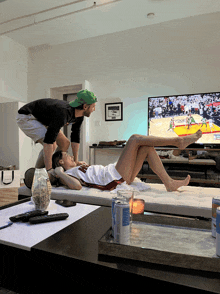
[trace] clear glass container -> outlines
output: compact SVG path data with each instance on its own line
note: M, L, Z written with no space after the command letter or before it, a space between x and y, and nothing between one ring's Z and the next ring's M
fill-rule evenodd
M50 202L51 191L52 189L48 174L45 168L38 169L36 168L35 170L33 182L32 187L32 201L33 201L35 205L35 209L38 210L45 211L47 208Z

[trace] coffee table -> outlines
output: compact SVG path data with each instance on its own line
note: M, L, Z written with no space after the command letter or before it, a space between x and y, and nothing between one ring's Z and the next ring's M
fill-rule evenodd
M72 293L87 290L95 290L99 292L112 293L137 293L143 291L148 291L152 286L154 290L186 290L193 289L193 294L197 289L209 291L220 293L220 274L195 270L184 269L176 267L112 257L103 256L98 254L98 242L111 226L111 209L108 207L100 207L82 218L35 245L28 251L21 248L17 248L4 244L0 244L0 262L1 266L0 275L1 286L19 293ZM25 199L0 208L2 210L31 200Z

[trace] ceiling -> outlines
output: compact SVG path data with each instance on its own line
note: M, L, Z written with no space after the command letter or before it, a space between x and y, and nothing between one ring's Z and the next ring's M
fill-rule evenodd
M40 0L36 1L32 0L6 0L0 3L0 36L5 35L9 37L28 48L46 44L51 45L55 45L72 42L78 40L87 39L93 37L127 30L147 26L151 26L157 24L174 20L194 17L200 15L210 15L210 20L212 20L212 13L220 12L220 0L129 0L96 0L96 3L92 0L80 0L76 1L66 0Z
M220 74L220 0L99 0L95 1L85 0L72 1L68 0L7 0L0 2L0 36L6 36L21 44L33 52L39 48L51 48L51 46L74 42L74 65L77 70L75 76L82 80L88 79L100 91L99 95L106 95L114 97L125 97L129 94L139 96L145 93L152 95L158 95L158 89L167 87L167 94L204 92L220 90L219 78ZM62 56L62 62L67 64L66 68L71 67L71 60L65 60L65 56ZM85 58L83 63L79 57L82 50ZM98 58L93 58L95 54Z

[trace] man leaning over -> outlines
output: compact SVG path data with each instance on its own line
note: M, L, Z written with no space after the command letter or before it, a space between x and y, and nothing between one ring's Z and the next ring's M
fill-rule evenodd
M35 167L37 168L41 168L45 167L48 172L52 185L56 180L53 175L54 171L52 168L52 155L56 149L65 152L68 150L70 143L69 139L65 136L61 130L65 125L72 124L71 133L71 144L73 155L78 165L83 163L78 161L78 154L80 142L80 129L85 116L89 117L94 110L95 112L95 107L97 100L96 96L91 92L87 90L82 90L77 93L77 100L69 102L61 100L48 98L36 100L25 105L18 110L17 123L20 129L36 143L40 143L43 145L43 149L39 155Z

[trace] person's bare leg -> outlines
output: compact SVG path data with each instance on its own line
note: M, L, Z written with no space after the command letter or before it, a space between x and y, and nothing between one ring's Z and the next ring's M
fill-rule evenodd
M139 146L146 146L153 147L160 146L160 147L169 145L174 146L180 149L184 149L189 145L197 141L202 135L202 131L200 130L199 130L194 134L190 135L181 137L177 137L165 138L153 136L136 135L132 135L128 141L129 143L129 140L135 138L136 141L138 141Z
M130 183L129 184L133 182L135 178L141 169L143 165L143 163L147 157L148 153L149 147L146 146L142 146L138 148L137 152L136 159L133 170L131 174L131 176L129 182L126 183Z
M179 187L188 185L191 178L189 174L184 180L175 180L170 177L167 173L158 155L153 147L150 147L148 151L147 162L148 160L149 165L152 170L161 180L165 186L167 191L176 191Z
M64 134L61 130L60 130L56 139L57 147L58 145L59 150L63 150L61 151L66 152L68 149L70 145L70 141L69 140Z
M43 168L45 167L44 158L44 150L42 149L39 153L35 166L35 168ZM37 143L40 143L43 147L43 139L39 139Z
M45 167L44 158L44 153L43 149L42 149L39 154L35 165L35 168L44 168Z
M150 165L148 158L149 154L152 152L151 149L157 154L154 148L155 147L142 146L138 148L137 152L136 159L132 173L130 179L129 183L133 182L135 178L141 169L145 160L147 160ZM161 164L163 169L165 170L161 161L158 155L155 162L160 161ZM153 166L150 166L153 171L154 165L154 164L150 164Z
M138 150L136 160L134 167L133 172L131 176L130 183L134 181L134 180L141 168L143 163L146 158L151 168L155 174L157 174L165 186L168 192L169 191L176 191L179 187L188 185L190 180L190 176L187 176L187 178L183 180L173 180L167 173L161 161L154 148L154 147L141 146Z
M198 132L194 134L189 136L184 137L168 138L163 138L151 136L136 135L132 135L125 146L119 159L116 165L116 169L121 175L127 183L130 183L134 176L133 172L136 164L137 164L137 159L138 151L139 147L144 146L152 147L157 146L161 146L172 145L177 147L180 149L186 148L190 144L194 143L196 141L201 137L202 133L201 131L196 131ZM138 170L140 164L138 162ZM188 179L187 181L189 181L189 177ZM143 159L142 162L143 164Z
M44 156L44 149L42 149L39 154L38 157L37 162L36 160L35 168L43 168L45 167ZM57 181L57 178L50 173L51 174L48 174L50 181L52 185L55 185ZM55 141L53 144L53 150L54 152L57 147L57 143ZM43 140L45 139L41 139L40 141L39 139L37 143L39 143L43 146L44 145Z
M70 143L70 142L66 136L65 136L61 130L60 130L56 139L56 142L53 143L53 151L63 150L61 151L66 152L68 150ZM52 185L56 184L57 180L57 179L54 174L50 173L48 173L50 181Z
M35 166L35 168L43 168L45 167L44 158L44 149L42 149L39 153ZM53 145L53 150L54 152L57 146L56 142L54 142ZM37 143L40 143L43 147L43 139L39 139Z

